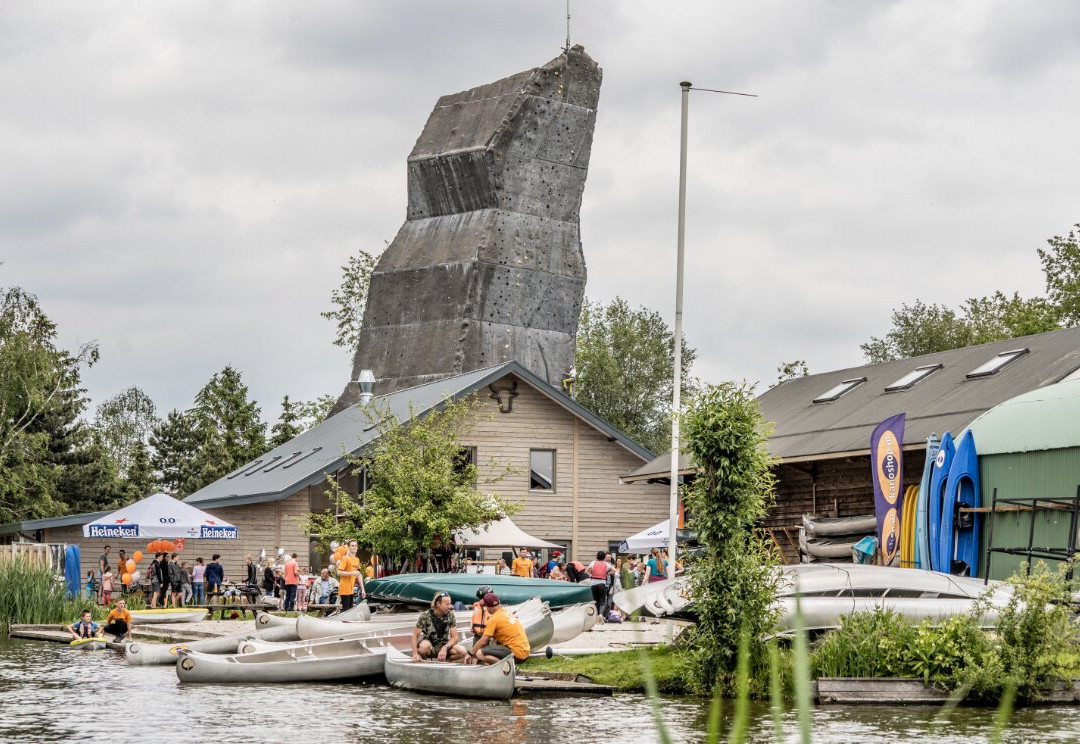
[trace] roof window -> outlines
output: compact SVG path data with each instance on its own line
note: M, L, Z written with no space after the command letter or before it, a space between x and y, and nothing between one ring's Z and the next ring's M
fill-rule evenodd
M989 376L994 374L1007 365L1029 352L1028 348L1022 348L1000 353L988 361L967 374L966 378L971 379Z
M236 474L241 475L247 476L258 470L264 463L263 459L258 459L247 467Z
M309 457L322 449L321 446L313 449L309 452L283 466L283 469L287 469L297 464L308 457Z
M302 452L300 450L292 453L289 457L281 461L279 457L274 459L279 459L279 461L270 465L264 469L264 472L269 472L281 465L286 465L297 458L301 456Z
M813 400L813 403L821 403L834 401L867 381L867 377L861 377L846 380L835 386Z
M944 366L940 363L918 367L884 388L886 392L906 390L911 388Z
M242 466L227 476L227 479L232 479L240 475L249 468L262 463L263 462L260 458L259 460L252 464L246 464Z

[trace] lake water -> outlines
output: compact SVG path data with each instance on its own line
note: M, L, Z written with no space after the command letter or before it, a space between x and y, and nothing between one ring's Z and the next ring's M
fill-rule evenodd
M75 651L56 643L0 639L0 742L150 742L168 744L230 742L296 744L350 742L442 742L579 744L647 744L658 740L648 701L639 695L553 697L494 702L472 701L414 694L377 685L352 684L248 686L179 684L172 667L128 667L120 653ZM970 744L986 740L994 710L957 708L944 727L933 723L937 709L922 707L829 707L816 708L813 714L814 742L931 741ZM1080 709L1071 707L1021 709L1015 713L1005 739L1011 742L1080 742ZM676 742L702 741L708 707L703 701L667 697L659 704ZM756 706L750 735L753 741L769 741L773 729L766 707ZM787 740L796 741L794 714L786 715Z

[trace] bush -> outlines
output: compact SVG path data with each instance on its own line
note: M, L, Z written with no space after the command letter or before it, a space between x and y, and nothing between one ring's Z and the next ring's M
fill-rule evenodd
M842 618L840 628L825 635L812 650L810 662L812 677L865 677L910 676L910 665L907 651L914 646L916 629L907 619L890 610L877 610L871 613L858 613Z

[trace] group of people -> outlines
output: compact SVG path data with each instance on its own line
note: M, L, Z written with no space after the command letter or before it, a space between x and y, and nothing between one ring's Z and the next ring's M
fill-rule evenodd
M95 638L103 638L107 634L112 635L115 642L131 639L132 616L126 606L126 602L122 597L116 600L115 605L108 614L104 625L99 625L92 621L92 611L88 609L81 610L80 619L69 625L64 629L76 640Z
M412 661L431 660L492 665L512 654L518 664L528 659L531 648L524 626L512 612L502 606L498 597L489 586L480 586L477 591L477 600L474 604L471 624L472 646L466 649L458 629L451 596L445 591L435 592L430 608L420 614L412 635Z

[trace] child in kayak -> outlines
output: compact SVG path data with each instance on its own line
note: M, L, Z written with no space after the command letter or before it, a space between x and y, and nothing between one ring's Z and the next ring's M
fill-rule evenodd
M92 614L90 609L84 609L81 613L80 619L64 628L71 634L73 640L78 640L82 639L102 636L103 632L101 628L91 620Z

